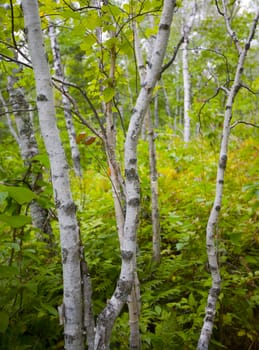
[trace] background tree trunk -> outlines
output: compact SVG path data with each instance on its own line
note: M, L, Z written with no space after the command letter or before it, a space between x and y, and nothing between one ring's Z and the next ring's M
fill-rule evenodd
M68 92L68 89L66 85L62 85L62 91L64 92L61 97L64 110L64 115L69 138L71 153L74 171L77 176L81 176L80 153L76 141L76 134L71 111L71 104L67 96ZM57 39L55 24L50 21L49 28L50 39L52 52L53 56L54 66L55 75L59 80L64 81L65 79L61 57L59 46Z

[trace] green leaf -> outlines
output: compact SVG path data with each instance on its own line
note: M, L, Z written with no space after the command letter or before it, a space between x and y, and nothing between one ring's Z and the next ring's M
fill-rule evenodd
M30 203L33 199L37 198L37 195L29 189L25 187L20 187L10 186L0 185L0 191L7 192L9 193L9 196L13 198L17 203L21 204Z
M109 102L113 98L115 94L115 90L112 88L109 87L105 89L102 94L103 99L105 103Z
M0 203L1 205L8 196L8 192L0 192Z
M10 226L14 228L18 228L26 225L27 224L31 223L31 218L30 218L27 216L22 215L18 216L10 216L2 214L1 216L0 214L0 221L7 223Z
M2 310L1 312L0 310L0 333L4 333L6 330L8 326L9 322L9 317L8 313Z
M12 266L6 266L0 265L0 273L1 279L5 278L9 278L10 279L12 275L16 275L19 272L18 269Z

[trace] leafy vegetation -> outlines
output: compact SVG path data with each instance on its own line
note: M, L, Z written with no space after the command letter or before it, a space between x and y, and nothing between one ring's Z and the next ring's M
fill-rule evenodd
M155 138L159 179L159 196L161 239L161 263L155 265L152 259L152 230L148 151L147 141L143 137L138 146L138 162L141 185L141 209L138 236L137 263L141 292L141 308L140 327L143 350L154 349L194 350L198 340L211 281L207 260L205 236L208 218L213 201L225 96L217 90L219 85L227 87L233 79L237 55L230 39L226 39L226 31L219 16L215 20L213 12L213 22L209 15L201 20L198 30L193 33L189 64L192 84L192 108L190 112L193 135L188 145L182 142L182 112L183 106L182 69L178 58L174 67L165 74L153 94L158 96L159 121ZM137 23L142 24L141 34L145 40L155 33L143 19L145 14L152 12L156 26L161 4L151 0L137 3L135 7L125 4L120 9L116 4L104 6L101 17L96 11L77 11L65 6L61 8L48 1L41 3L42 26L45 34L48 26L48 12L58 19L61 30L58 37L67 79L73 85L68 89L76 102L73 106L83 174L82 178L77 178L71 168L71 181L81 235L93 288L93 305L96 318L113 293L120 270L120 253L112 192L112 182L103 143L86 125L96 128L105 124L100 105L113 101L113 111L117 135L117 158L123 168L123 147L131 109L139 88L133 52L133 37L129 18L135 14ZM40 135L36 132L40 153L25 166L6 124L1 118L0 126L0 348L5 350L26 349L58 350L64 348L63 329L59 323L58 306L62 304L63 282L57 216L50 182L49 163ZM258 119L258 99L254 93L259 87L257 60L258 46L256 41L249 52L243 83L250 87L241 90L235 99L234 114L222 208L216 235L217 250L222 282L213 336L209 349L257 350L259 345L259 253L258 204L259 195L258 176L258 129L252 127ZM54 233L54 242L50 245L33 225L30 213L30 204L34 200L48 211ZM129 349L128 311L126 305L112 330L111 349ZM15 27L11 28L10 18L6 19L4 9L0 5L0 16L4 19L0 48L3 55L13 57L13 48L5 42L14 28L15 34L22 28L20 7L14 5ZM17 84L24 89L35 113L35 93L30 69L24 67ZM60 91L55 91L57 117L67 157L72 165L66 127L63 118ZM17 64L1 60L1 92L4 100L8 101L7 81ZM249 11L237 15L233 22L240 36L247 32L252 17ZM113 81L109 78L110 54L115 46L118 60ZM117 34L100 44L95 31L97 27ZM167 57L168 61L178 40L179 26L175 27ZM41 190L35 193L31 185L31 178L41 172L44 177L35 181ZM165 105L164 84L173 117L169 118ZM13 123L12 110L3 112L11 106L1 103L1 115L10 114ZM151 101L151 111L155 113L155 102ZM49 52L49 61L52 66L54 58ZM50 52L50 43L46 37L46 46ZM85 131L87 138L80 142ZM100 117L100 126L94 113ZM35 130L39 125L35 119ZM92 104L87 103L89 97Z

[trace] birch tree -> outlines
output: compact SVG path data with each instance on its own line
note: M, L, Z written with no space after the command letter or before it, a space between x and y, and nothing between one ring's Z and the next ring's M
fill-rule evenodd
M63 277L63 286L64 290L63 299L63 304L60 312L64 322L65 349L75 349L79 350L84 349L83 325L81 280L80 261L80 248L79 229L76 217L76 209L71 195L67 163L56 123L54 103L51 79L43 42L37 1L33 0L24 0L22 3L25 25L25 31L27 35L29 48L36 84L37 104L41 131L50 162L52 182L60 230L60 236L62 255Z
M182 34L184 39L182 46L182 65L183 77L184 99L184 141L187 143L190 139L190 129L191 131L190 120L191 98L191 85L190 80L188 51L189 47L190 33L193 25L196 8L196 4L193 2L191 5L191 9L189 2L187 5L187 1L183 1L183 17Z
M76 141L76 135L71 109L71 104L67 96L68 92L68 89L66 85L62 85L62 90L63 92L61 97L64 110L64 115L69 138L72 159L73 163L73 167L76 175L81 176L81 172L80 157L79 150ZM64 74L63 70L64 70L62 63L60 51L58 42L57 37L55 23L50 21L49 28L50 39L53 58L54 68L56 78L64 82Z
M215 195L213 206L211 210L207 225L206 234L206 241L208 260L210 270L212 279L212 285L208 296L206 310L202 329L200 335L197 348L199 350L206 350L209 348L209 344L212 333L218 297L220 293L221 281L215 239L216 241L217 226L219 219L219 214L221 209L225 174L227 164L228 154L229 139L231 128L231 122L233 115L233 107L235 99L239 90L242 86L242 82L241 80L247 54L251 44L251 42L254 37L259 18L259 8L257 8L257 13L255 17L248 36L244 41L243 47L232 27L227 8L226 0L222 0L222 9L220 11L218 1L217 5L219 12L224 18L228 34L232 39L237 51L238 57L233 84L228 89L225 87L220 87L226 93L226 100L221 144L217 171Z
M158 177L156 165L156 158L155 137L152 119L150 108L150 105L147 109L145 117L147 122L147 127L149 155L150 180L151 192L151 200L152 222L152 229L153 255L153 259L155 263L160 263L160 226L159 217L158 194ZM142 55L138 28L136 23L134 21L133 25L134 35L134 43L136 59L140 78L141 85L144 84L146 75L146 69ZM149 46L149 57L152 53L152 44L150 41ZM151 56L147 59L150 60Z
M140 203L140 187L137 169L137 145L143 119L151 99L153 90L159 76L169 36L175 1L165 1L163 7L157 38L155 43L150 66L147 73L145 81L141 89L135 105L128 129L124 149L125 180L126 196L126 211L123 237L123 241L121 249L122 262L120 276L114 293L109 301L107 306L99 316L97 321L95 349L101 349L107 347L107 338L109 338L113 324L116 318L124 304L131 290L134 278L134 263L136 256L136 240Z

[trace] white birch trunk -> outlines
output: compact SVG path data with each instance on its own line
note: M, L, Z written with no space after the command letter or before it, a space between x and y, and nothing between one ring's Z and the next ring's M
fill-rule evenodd
M153 259L156 264L160 262L160 219L158 200L158 177L156 165L156 155L155 138L153 124L149 106L148 106L145 117L147 124L148 137L149 155L150 180L151 194L151 201L152 223L152 231L153 255ZM145 79L146 75L146 70L142 56L138 30L136 23L133 23L134 34L135 44L135 51L136 59L140 77L141 84L144 84ZM152 51L152 43L150 43L150 50L149 54L151 57Z
M26 100L22 88L15 88L14 86L18 79L14 76L19 72L14 70L12 76L8 77L8 85L10 105L11 105L15 120L17 132L17 139L21 155L25 165L29 167L35 155L39 154L38 145L35 137L29 109L29 105ZM49 248L53 247L53 243L54 239L52 230L49 219L48 210L44 209L35 199L30 204L30 209L33 225L40 230L38 235L39 239L49 243ZM31 172L29 175L28 181L30 184L31 190L37 193L41 193L41 187L37 184L42 178L42 173L35 173ZM46 236L42 235L46 233Z
M71 155L73 163L73 167L76 175L81 177L80 155L78 147L76 141L76 134L71 111L71 105L69 100L67 96L68 90L67 86L63 85L61 89L65 92L62 95L62 103L64 110L64 115L69 138L70 147L71 151ZM62 64L60 51L57 39L56 29L53 23L50 23L49 28L50 39L53 57L54 63L54 69L56 77L62 81L65 81Z
M189 36L188 32L185 28L184 31L184 41L182 45L182 62L183 76L184 98L184 142L188 143L190 140L190 119L189 115L191 104L191 94L190 79L188 63L188 50Z
M175 2L176 1L166 0L164 2L158 34L154 48L150 68L147 73L146 79L142 87L135 105L128 130L125 145L126 206L126 213L124 229L124 236L121 253L122 261L120 276L114 293L103 312L98 317L96 329L95 350L103 350L109 348L109 341L113 324L125 303L133 285L134 275L134 264L136 253L136 235L137 231L140 202L140 195L139 180L137 170L137 145L143 119L151 98L154 87L160 75L161 67L168 41Z
M25 23L25 31L27 35L30 54L36 82L37 104L39 116L40 126L45 145L50 161L53 188L60 229L60 236L62 253L63 283L64 290L62 307L60 308L64 322L65 350L84 350L82 303L80 260L80 247L79 230L76 215L76 209L71 195L67 163L56 123L53 94L50 74L43 42L42 34L38 9L38 2L35 0L23 0L22 5Z
M192 26L193 26L194 19L196 12L196 7L193 1L191 4L193 8L190 8L190 4L185 0L183 2L183 27L182 31L184 40L182 46L182 64L183 76L184 98L184 142L189 143L190 139L191 130L190 121L191 97L191 88L189 68L188 50L189 44L189 38ZM189 13L191 9L192 13Z
M198 343L197 350L206 350L209 348L209 344L213 328L216 311L216 305L220 291L220 273L217 258L217 250L215 244L216 227L219 219L219 214L221 209L223 192L224 180L228 154L228 148L233 106L235 98L241 86L241 77L244 67L245 59L255 32L256 27L259 19L259 8L248 37L246 40L244 47L241 51L238 49L239 57L236 69L234 81L230 90L227 91L227 100L225 106L224 120L218 167L217 172L215 195L214 203L210 213L206 231L206 242L208 259L212 280L212 286L209 292L205 316L203 325ZM224 16L225 16L226 21L228 17L225 6Z
M165 101L165 107L167 114L168 118L169 116L171 121L172 114L170 106L170 104L167 92L162 78L161 78L160 82L161 82L163 93Z

